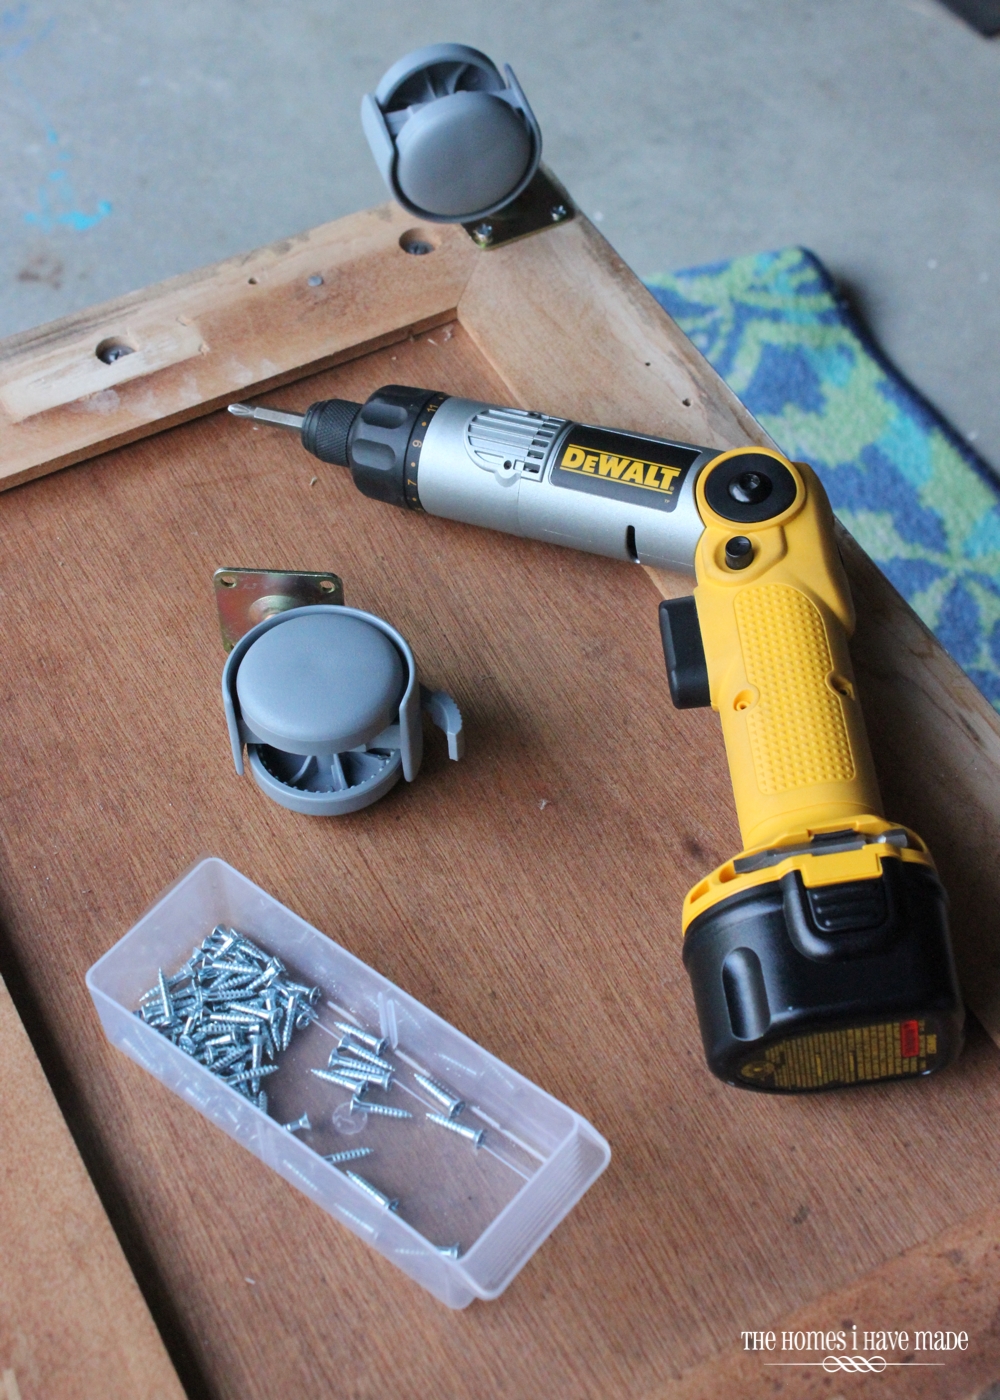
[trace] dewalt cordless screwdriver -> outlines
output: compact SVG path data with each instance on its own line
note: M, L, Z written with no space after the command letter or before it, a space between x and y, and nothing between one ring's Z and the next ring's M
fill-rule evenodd
M360 491L375 499L469 523L663 568L695 570L695 595L661 603L660 619L672 699L679 708L710 705L720 713L744 849L688 892L683 909L684 950L710 1069L729 1084L773 1092L794 1092L929 1074L952 1060L961 1047L963 1017L947 927L946 898L923 840L884 819L848 649L855 617L827 497L811 468L759 447L720 451L399 386L387 386L362 405L337 399L314 404L304 416L234 404L230 412L297 430L305 447L321 460L349 467Z

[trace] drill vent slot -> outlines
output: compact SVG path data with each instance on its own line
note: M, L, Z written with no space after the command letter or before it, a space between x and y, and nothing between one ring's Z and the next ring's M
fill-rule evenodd
M476 414L466 428L466 447L476 464L487 470L510 474L516 471L531 477L540 478L548 451L565 424L565 420L516 409L492 408Z

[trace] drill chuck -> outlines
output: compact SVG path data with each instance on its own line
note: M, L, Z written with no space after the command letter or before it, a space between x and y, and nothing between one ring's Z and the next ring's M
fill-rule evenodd
M353 402L336 399L315 403L307 410L301 425L302 444L310 453L324 462L346 467L349 462L348 443L350 434L362 406Z

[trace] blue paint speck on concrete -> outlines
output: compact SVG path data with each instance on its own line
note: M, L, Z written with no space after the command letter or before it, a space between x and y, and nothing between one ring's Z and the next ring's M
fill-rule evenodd
M49 172L45 182L39 186L36 210L27 210L23 216L26 223L39 227L46 233L58 226L68 227L78 231L83 231L92 227L112 212L112 204L106 200L100 200L92 214L75 207L75 196L71 180L64 166L71 158L71 154L60 147L59 164ZM48 138L58 144L58 138L51 132Z
M24 211L24 222L48 232L59 226L85 232L112 213L112 203L107 200L99 200L91 214L77 207L77 198L66 168L72 156L19 75L11 72L10 80L26 97L45 133L46 142L56 150L56 164L39 187L36 209ZM3 40L3 36L22 29L28 20L28 4L22 3L14 8L0 12L0 60L9 63L46 38L54 29L54 21L50 18L34 33L26 33L9 42Z

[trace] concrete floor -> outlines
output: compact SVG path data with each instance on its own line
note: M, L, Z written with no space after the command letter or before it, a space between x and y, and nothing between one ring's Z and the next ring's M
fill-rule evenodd
M440 39L468 41L515 68L541 122L547 160L636 271L647 274L796 242L810 246L847 286L888 354L999 470L1000 424L996 351L1000 330L1000 41L985 41L933 0L511 0L489 6L467 0L425 0L418 6L384 0L79 0L0 0L0 130L0 334L7 334L386 198L360 131L357 104L392 61L414 46Z

